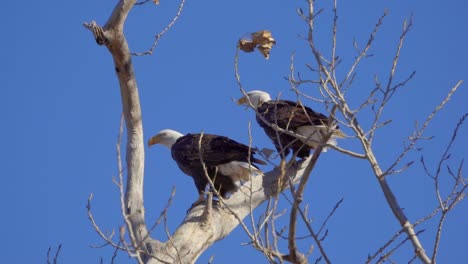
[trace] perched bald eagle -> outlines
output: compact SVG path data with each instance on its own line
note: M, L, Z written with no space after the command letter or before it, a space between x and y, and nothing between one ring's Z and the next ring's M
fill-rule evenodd
M209 182L206 176L202 163L203 160L208 175L214 184L214 188L218 191L221 197L228 198L230 193L237 191L239 187L238 184L242 181L248 181L252 175L262 174L261 170L252 163L265 165L265 162L254 157L255 151L245 145L223 136L208 134L190 134L184 135L174 130L166 129L161 131L147 142L151 146L159 143L167 147L171 150L172 157L176 162L180 169L187 175L192 177L200 197L194 204L195 205L204 200L204 192ZM200 137L202 138L200 144Z
M253 105L254 109L269 123L302 136L308 139L306 143L304 138L299 140L295 137L282 132L278 132L263 121L260 117L256 116L257 121L274 144L278 152L282 157L286 157L291 149L300 158L304 158L310 156L310 150L318 147L323 137L327 134L328 126L328 117L305 106L300 103L286 100L272 100L269 94L263 91L256 90L246 93L248 94L238 100L238 104L242 104L249 105L249 101ZM337 145L336 138L341 138L345 136L340 130L338 126L334 125L332 135L326 144Z

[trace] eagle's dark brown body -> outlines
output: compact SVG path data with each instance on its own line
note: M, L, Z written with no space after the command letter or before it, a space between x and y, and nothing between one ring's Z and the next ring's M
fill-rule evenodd
M171 149L172 156L181 170L186 174L192 177L194 181L199 194L202 194L209 182L206 177L202 162L204 163L208 174L213 183L215 188L223 198L227 198L229 193L237 191L238 187L233 178L229 175L225 175L220 172L219 166L225 164L232 162L248 162L260 164L266 164L265 162L254 157L255 152L247 146L226 137L222 136L207 134L202 135L201 145L199 142L201 134L188 134L177 139ZM201 155L202 161L200 160Z
M328 122L328 117L296 102L285 100L271 100L261 103L257 108L257 112L265 118L269 123L278 125L280 128L295 132L297 128L310 125L326 125ZM264 122L257 115L256 119L259 124L264 130L267 135L273 142L278 152L283 157L287 156L291 149L300 158L304 158L310 155L310 150L311 148L293 136L292 136L276 131Z

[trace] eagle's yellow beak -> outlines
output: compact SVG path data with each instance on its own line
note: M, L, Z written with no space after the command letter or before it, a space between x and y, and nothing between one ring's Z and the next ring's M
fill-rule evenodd
M338 138L344 138L348 136L341 131L342 130L337 129L333 131L333 136L337 137Z
M245 96L237 100L237 104L240 105L247 104L248 106L249 101L247 97Z
M160 143L161 137L160 139L160 135L155 135L157 136L154 136L148 140L148 146L151 147L153 145Z

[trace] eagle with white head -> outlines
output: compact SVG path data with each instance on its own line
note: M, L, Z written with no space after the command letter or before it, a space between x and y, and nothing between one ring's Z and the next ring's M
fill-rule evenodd
M346 137L336 124L329 127L329 118L321 113L315 111L299 102L295 102L287 100L272 100L270 95L264 91L254 90L249 92L237 101L238 104L252 106L257 113L256 119L258 123L264 130L267 135L271 140L282 157L286 157L291 150L300 158L307 158L310 154L310 150L318 147L321 143L324 137L329 133L332 133L326 144L331 145L337 145L336 139ZM289 134L275 130L271 125L276 125L280 128L294 133L300 136L299 138ZM260 115L267 122L265 122L257 115ZM325 147L323 151L327 151Z
M222 198L227 198L238 189L241 182L249 181L252 175L259 175L263 172L253 164L267 165L264 161L258 159L254 156L255 151L248 146L223 136L208 134L190 134L184 135L176 131L169 129L164 129L154 136L148 142L149 146L160 144L170 149L172 157L175 161L180 169L187 175L193 178L199 197L194 205L204 201L204 191L210 182L207 177L208 176L213 183L213 187Z

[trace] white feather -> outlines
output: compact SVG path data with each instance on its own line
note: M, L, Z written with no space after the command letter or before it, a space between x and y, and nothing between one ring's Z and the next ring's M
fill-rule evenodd
M177 141L177 139L183 136L181 133L174 130L169 129L166 129L162 130L156 135L151 138L149 142L150 145L157 144L161 144L165 146L170 149L171 149L172 145Z
M303 126L299 127L296 129L296 133L304 137L308 138L306 144L312 148L317 148L325 135L326 135L328 129L327 126L323 125L319 125L313 126L314 125L311 125L307 126ZM332 135L328 141L327 144L331 145L336 146L337 144L335 136ZM323 151L326 152L328 148L324 148ZM305 139L301 141L305 142Z
M261 175L262 173L263 172L246 162L236 161L231 161L233 162L226 163L218 166L219 172L232 178L234 182L246 181L250 180L251 176Z
M251 102L255 109L257 106L264 102L270 101L271 99L270 95L267 93L263 91L258 90L255 90L248 92L247 95L240 99L239 102L241 102L248 105L249 100ZM247 98L248 96L248 100Z

